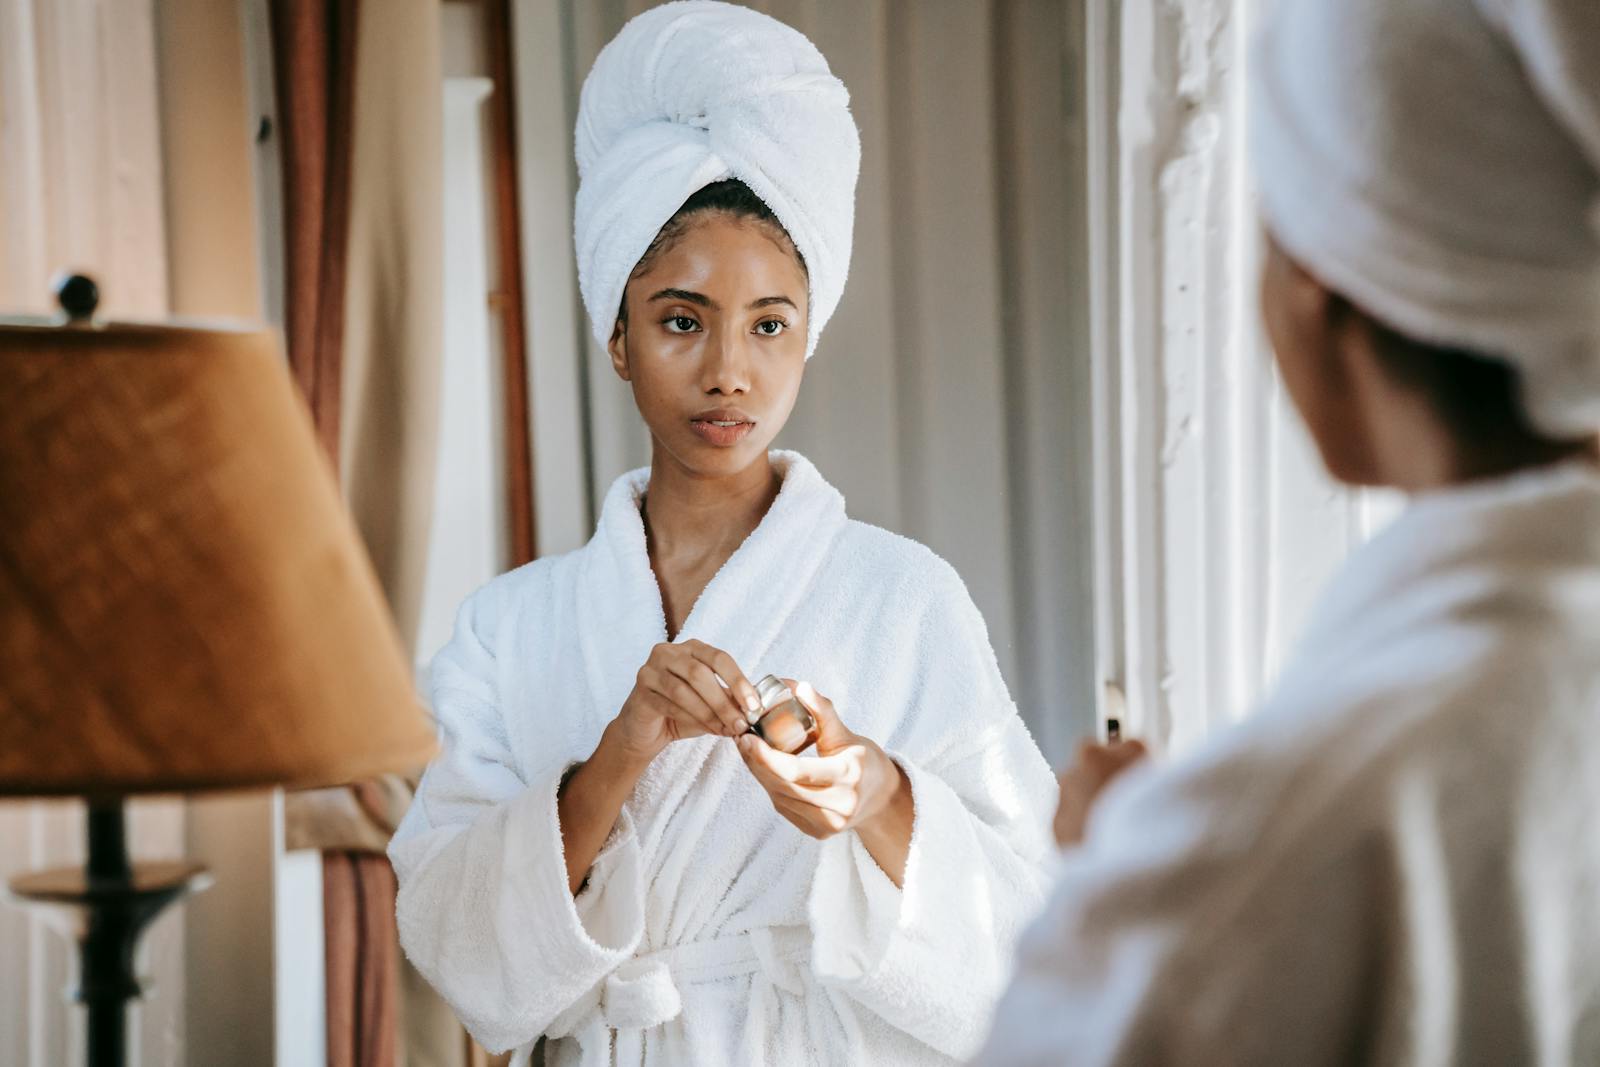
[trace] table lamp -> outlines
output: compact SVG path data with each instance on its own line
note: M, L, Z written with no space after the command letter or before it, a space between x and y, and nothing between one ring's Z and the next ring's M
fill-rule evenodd
M208 883L204 868L186 863L130 863L124 837L123 799L133 795L337 784L422 766L435 750L435 734L412 690L409 671L382 595L271 331L220 325L98 323L94 282L76 275L57 285L64 317L0 322L0 797L79 796L88 800L86 865L20 876L9 887L21 901L66 909L80 943L77 997L87 1008L89 1067L124 1062L127 1002L141 993L133 960L139 934L166 904Z

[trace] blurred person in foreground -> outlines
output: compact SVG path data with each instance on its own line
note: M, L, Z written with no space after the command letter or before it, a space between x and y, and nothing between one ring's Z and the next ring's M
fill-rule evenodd
M1254 60L1252 131L1268 248L1262 284L1263 314L1284 382L1333 474L1348 485L1398 487L1411 497L1403 517L1350 559L1324 596L1274 692L1245 723L1170 766L1152 766L1135 746L1089 747L1066 776L1058 832L1068 845L1052 901L1030 930L980 1064L1002 1067L1029 1064L1600 1064L1600 577L1600 487L1594 436L1600 421L1600 4L1592 0L1278 0L1264 27Z

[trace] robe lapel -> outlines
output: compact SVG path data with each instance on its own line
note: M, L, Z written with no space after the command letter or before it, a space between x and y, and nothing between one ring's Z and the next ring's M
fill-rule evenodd
M807 593L846 520L843 498L803 456L775 451L773 458L784 478L780 492L759 526L715 575L693 607L677 640L698 639L728 652L754 680L768 671L763 659ZM610 721L625 700L653 646L666 640L666 625L659 586L649 563L639 502L648 486L648 468L619 477L608 492L595 536L584 549L575 613L595 724ZM669 746L640 782L640 800L671 811L718 739L702 738Z
M773 457L784 474L783 486L766 518L713 578L693 608L678 639L695 638L728 652L753 681L771 670L765 660L769 649L802 603L846 522L843 498L807 460L795 453L779 452Z

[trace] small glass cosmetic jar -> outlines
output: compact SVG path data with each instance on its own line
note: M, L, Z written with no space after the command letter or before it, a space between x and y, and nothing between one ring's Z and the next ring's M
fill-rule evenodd
M818 738L818 728L815 718L798 699L791 688L779 678L768 674L755 684L763 711L751 718L752 731L773 747L791 754L796 754L813 745Z

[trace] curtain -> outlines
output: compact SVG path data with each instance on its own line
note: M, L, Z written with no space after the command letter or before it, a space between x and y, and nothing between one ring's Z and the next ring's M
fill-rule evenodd
M323 891L325 924L328 1055L328 1067L399 1064L398 945L392 925L396 875L381 853L342 850L323 853Z
M285 315L290 361L385 590L403 641L414 642L424 570L433 486L440 342L441 86L437 0L391 0L380 7L351 0L274 0L271 11L284 178ZM288 847L322 848L329 1067L455 1067L465 1047L458 1023L402 958L394 925L395 878L382 849L410 800L412 781L394 777L349 788L293 794L286 801Z
M350 148L354 108L357 0L275 0L271 8L283 180L285 266L285 335L291 369L310 408L319 439L337 467L339 456L346 254L349 246Z
M351 208L344 336L342 464L345 492L408 649L414 648L426 569L438 440L443 301L443 114L438 0L385 0L360 27L360 55L372 61L358 63Z
M345 323L342 450L345 492L408 651L414 654L427 566L438 448L443 303L442 82L438 0L384 0L381 16L362 20L358 54L376 61L358 62ZM454 1015L408 962L399 955L401 1061L409 1067L459 1067L466 1038ZM410 801L415 780L392 778L375 785L366 808L387 840ZM386 884L389 923L393 918L392 881ZM385 856L372 857L392 880Z

